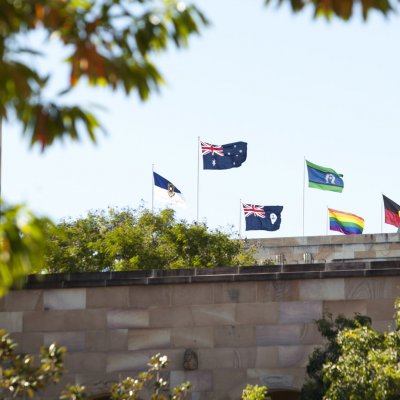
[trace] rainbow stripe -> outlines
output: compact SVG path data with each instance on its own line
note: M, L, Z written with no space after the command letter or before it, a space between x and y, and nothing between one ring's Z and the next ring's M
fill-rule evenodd
M337 231L346 234L362 234L364 227L364 219L354 214L344 212L328 208L329 214L330 226L330 230Z

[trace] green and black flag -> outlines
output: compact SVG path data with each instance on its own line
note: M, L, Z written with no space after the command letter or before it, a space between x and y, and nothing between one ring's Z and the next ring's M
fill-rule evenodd
M383 194L383 199L385 211L385 223L390 224L398 228L400 227L400 205L399 205L384 195Z

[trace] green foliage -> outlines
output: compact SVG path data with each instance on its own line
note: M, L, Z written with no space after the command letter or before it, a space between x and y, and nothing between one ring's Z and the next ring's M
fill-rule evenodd
M317 17L321 16L329 20L334 17L338 17L343 20L348 21L353 15L354 9L360 8L364 20L367 20L370 12L375 11L381 12L383 15L387 15L395 11L395 1L391 0L275 0L265 0L265 4L276 3L280 5L289 3L294 12L299 12L308 7L312 7L314 11L314 16Z
M3 205L0 214L0 298L11 287L21 284L27 274L38 269L43 265L44 261L45 236L46 230L51 224L47 219L35 217L32 213L22 206L18 206L8 207Z
M132 400L141 398L140 393L147 389L152 395L148 397L152 400L165 400L169 399L174 400L182 400L188 392L191 386L190 382L185 382L175 387L169 392L168 389L168 383L165 379L161 377L161 372L167 367L168 361L166 356L161 356L161 354L157 354L150 358L148 371L141 373L136 378L131 378L129 377L118 383L112 385L111 390L111 399L116 400Z
M77 105L63 105L64 95L74 90L83 79L91 86L104 86L113 90L122 89L127 95L136 90L142 102L163 83L163 78L151 59L155 54L167 50L172 43L177 47L186 46L191 35L198 34L201 26L207 25L207 20L196 7L177 0L75 0L71 1L49 0L32 0L26 1L2 0L0 7L0 120L12 114L23 124L24 132L29 135L32 144L39 143L43 148L52 144L55 139L67 137L75 141L79 136L78 128L83 128L94 142L100 123L93 114ZM52 75L39 70L38 63L27 60L24 54L45 60L46 55L33 47L26 47L32 32L41 32L45 37L45 43L40 43L40 50L45 50L50 38L63 48L69 69L69 79L64 84L65 89L55 96L49 95Z
M29 398L36 396L51 383L57 383L64 372L63 363L65 348L53 344L48 347L41 347L39 365L35 365L33 355L21 355L16 353L16 344L4 330L0 330L0 399ZM148 370L133 378L129 377L112 385L110 389L111 399L118 400L132 400L141 398L143 393L150 394L148 398L152 400L183 400L190 389L190 382L185 382L175 387L170 389L167 381L160 375L166 369L168 362L167 357L157 354L149 359ZM79 385L73 386L69 385L60 395L60 400L84 400L88 399L84 386Z
M116 270L190 268L242 265L255 264L252 248L245 250L243 241L231 239L228 234L220 231L209 231L204 223L199 224L176 220L172 209L166 209L154 214L145 209L133 210L129 208L120 210L110 208L106 211L90 212L86 217L75 220L64 221L51 228L49 241L47 245L45 270L52 273L57 272L86 272Z
M400 346L399 317L399 302L396 301L396 316L397 330L381 333L372 329L369 325L363 326L359 325L353 329L347 328L340 332L337 337L340 355L336 362L329 361L325 363L323 370L324 380L329 386L324 398L328 400L340 400L344 399L359 400L369 399L374 400L398 400L400 396Z
M301 390L301 400L322 400L330 385L330 381L324 379L323 374L323 368L325 363L336 363L340 356L342 351L340 344L338 342L338 334L345 329L352 329L358 327L365 327L369 328L371 324L371 318L358 314L357 313L352 320L340 315L333 319L331 314L327 313L320 319L316 321L318 329L324 339L326 339L325 345L321 348L316 348L310 356L307 368L307 379Z
M31 355L21 355L16 353L16 345L4 330L0 330L0 386L2 399L8 399L27 396L32 397L40 390L46 387L51 383L57 383L63 372L63 357L66 350L62 347L58 347L53 344L48 347L42 347L40 354L40 361L39 365L35 365L35 358Z
M245 389L243 390L242 395L242 399L245 400L270 400L270 398L267 394L267 387L265 386L251 385L247 385Z

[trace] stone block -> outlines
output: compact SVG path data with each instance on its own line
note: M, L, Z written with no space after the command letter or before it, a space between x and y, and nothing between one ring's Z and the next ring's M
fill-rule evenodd
M309 323L307 324L285 325L264 325L256 326L256 342L257 346L284 345L316 344L320 344L322 339L314 323Z
M271 391L275 389L300 390L304 383L305 375L305 368L284 368L279 369L278 368L274 369L247 369L247 380L257 380L258 385L263 385L268 387Z
M147 370L150 357L154 355L154 351L150 349L149 350L118 352L107 353L107 364L106 369L107 373L127 371L132 373L132 371L143 371ZM160 353L168 357L168 369L173 369L182 368L183 362L183 356L184 350L179 350L163 349Z
M44 291L43 296L43 305L45 310L66 310L85 309L86 305L86 289L64 289L48 290Z
M277 281L273 281L257 282L257 302L286 301L291 301L299 299L299 281L293 281L279 280Z
M107 349L110 351L116 351L127 350L128 348L128 329L113 329L107 331Z
M238 384L242 386L242 391L246 384L247 375L246 373L246 369L231 369L225 368L223 369L219 368L213 370L213 382L214 384L213 389L214 394L217 390L220 394L217 398L222 399L228 399L228 393L234 389ZM237 399L241 398L240 394L238 397L234 397Z
M389 297L394 299L400 296L400 277L398 276L393 276L390 280L390 288L391 288Z
M345 293L345 279L337 278L339 279L314 279L299 281L299 300L343 300Z
M29 332L63 331L65 327L64 320L64 312L60 311L49 311L45 312L33 311L23 313L23 325L24 331Z
M93 309L89 310L74 310L66 311L62 312L64 317L64 330L102 330L106 328L106 310L100 309Z
M367 250L369 251L356 251L354 252L354 256L356 259L367 258L376 258L377 256L376 251L372 250Z
M394 303L393 299L386 299L380 300L376 299L372 301L367 301L367 315L372 318L373 321L384 320L389 320L394 319L395 312Z
M90 309L95 308L127 308L129 305L129 287L104 287L100 288L86 288L86 308Z
M263 303L240 303L236 305L236 320L237 324L272 324L277 323L278 319L279 311L279 303L275 302L265 302Z
M380 250L376 250L376 257L389 257L387 256L394 257L400 257L400 249L395 250L395 249L388 250L384 249Z
M106 353L102 353L98 352L94 353L87 353L83 352L71 353L67 352L65 358L64 366L68 373L84 373L89 371L93 373L104 373L106 369Z
M256 301L256 282L245 282L235 283L224 283L214 284L214 302L218 304L219 303L248 303Z
M147 364L150 356L150 352L128 352L118 353L114 352L107 354L107 362L106 369L107 373L113 372L128 371L132 371L137 370L144 371L148 368Z
M314 350L316 346L278 346L278 363L277 368L286 368L301 367L305 368L308 364L309 356Z
M176 371L171 371L170 376L170 383L171 387L177 386L181 383L186 381L190 381L192 385L192 391L211 391L213 387L213 376L211 371L206 370L186 371L178 370Z
M134 350L153 349L157 350L162 349L169 348L171 345L171 329L135 329L128 332L128 350Z
M149 310L150 327L182 327L193 326L194 322L191 308L188 306L176 306L174 307L154 307Z
M254 346L255 340L255 326L251 325L228 325L226 326L218 326L214 328L215 347L247 347Z
M60 378L59 382L56 384L50 384L44 389L39 392L40 397L34 397L34 399L47 400L52 400L59 399L60 393L64 390L67 385L75 384L76 380L76 375L72 373L64 373Z
M254 367L256 362L256 351L255 346L251 348L229 348L201 349L197 350L199 362L199 369L202 370L210 368L214 370L224 368L243 368Z
M207 348L214 347L214 332L212 327L182 327L178 328L172 328L171 339L173 347L184 348L192 348L196 349L201 348Z
M11 333L12 332L22 332L23 324L23 313L21 312L16 311L14 312L0 312L0 327Z
M75 331L90 330L105 329L106 324L105 311L103 310L70 310L66 311L53 311L39 312L35 311L29 312L25 312L23 316L23 321L24 331L42 331L46 332L51 331Z
M171 285L172 305L178 305L205 304L213 304L213 289L212 285L204 284L199 284L195 285Z
M30 333L24 332L22 333L11 333L10 336L17 344L16 352L21 353L38 354L40 349L44 344L43 333Z
M170 285L157 285L155 286L137 286L129 288L129 297L130 301L129 305L132 307L139 307L162 306L167 306L171 304L171 294Z
M220 325L231 325L235 323L235 318L236 304L215 304L213 305L204 305L192 306L192 310L193 318L195 325L199 326Z
M352 278L346 279L345 284L345 291L346 299L386 299L391 298L392 289L391 278L379 277L374 278Z
M4 311L24 311L39 310L43 309L43 296L41 290L15 290L8 292L4 299Z
M48 346L55 342L59 345L66 347L68 352L84 351L85 347L85 332L48 332L44 334L44 345Z
M285 302L279 303L279 323L284 324L305 323L314 321L316 319L321 318L322 314L322 301L293 301L291 302Z
M364 300L340 300L336 301L323 301L323 311L329 313L330 313L334 316L341 314L348 318L353 318L356 312L363 315L367 315L367 302Z
M118 376L118 374L108 374L97 372L93 373L88 371L89 372L78 373L74 374L74 379L73 383L83 385L86 389L85 391L89 398L90 399L109 399L111 385L125 378L122 375Z
M111 310L107 312L107 326L109 329L128 328L143 328L149 326L149 311L140 309L131 309L127 310Z
M258 368L276 368L278 365L278 347L276 346L266 346L262 347L257 347L256 350L256 363L255 367Z
M90 352L99 352L106 351L110 350L108 346L107 338L107 334L108 332L104 330L91 330L85 332L85 351ZM113 331L108 331L111 332Z

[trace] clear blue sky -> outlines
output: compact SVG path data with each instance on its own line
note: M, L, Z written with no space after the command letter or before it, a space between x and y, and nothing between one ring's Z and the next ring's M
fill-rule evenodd
M262 0L197 0L197 4L213 23L183 51L172 50L156 59L168 84L143 105L134 94L130 97L104 90L93 91L82 85L76 97L85 106L96 102L108 110L96 112L108 130L108 136L100 136L96 147L86 142L53 146L42 155L37 149L29 150L28 143L20 134L20 126L12 121L3 126L3 195L8 202L23 202L36 212L57 219L84 215L88 210L128 206L137 207L142 199L147 207L151 207L152 162L157 172L174 183L185 195L188 205L186 210L177 209L177 216L191 221L196 219L197 137L214 144L221 144L242 140L248 142L248 158L241 168L223 171L200 171L200 217L212 228L234 225L236 232L239 226L239 200L264 205L284 205L281 229L276 232L241 232L247 238L302 236L302 211L304 158L344 174L345 189L342 194L305 188L305 235L326 235L327 207L357 214L365 219L365 233L381 233L382 192L400 204L400 187L398 178L400 143L400 58L398 47L400 32L400 18L392 15L388 20L375 13L366 24L358 15L350 22L313 20L309 12L294 15L286 8L264 7ZM57 50L44 67L57 71L57 79L63 80L65 71L56 64ZM383 232L396 232L394 227L383 224Z

